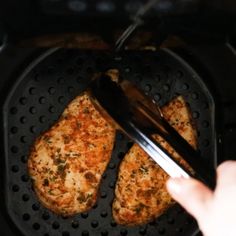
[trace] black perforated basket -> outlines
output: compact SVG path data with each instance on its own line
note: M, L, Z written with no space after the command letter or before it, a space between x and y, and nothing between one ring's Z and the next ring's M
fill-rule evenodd
M116 140L111 160L102 178L98 196L97 203L90 211L67 218L59 216L41 206L33 190L27 170L27 160L30 148L36 138L54 123L71 100L85 90L93 73L104 71L111 68L117 68L123 78L133 82L150 96L154 98L161 106L179 94L183 95L190 106L197 125L199 149L204 160L215 167L216 157L215 104L212 96L202 79L188 64L171 51L166 49L157 52L141 51L125 52L114 57L114 53L101 51L87 51L63 49L51 49L33 61L17 79L4 104L4 142L5 150L4 154L5 162L5 195L7 211L12 221L24 236L68 236L109 235L113 236L120 235L167 235L171 236L178 235L193 235L198 231L195 221L177 204L160 217L148 224L134 227L128 227L117 225L113 219L111 206L114 196L114 191L119 165L125 154L132 145L131 141L119 131L116 136Z

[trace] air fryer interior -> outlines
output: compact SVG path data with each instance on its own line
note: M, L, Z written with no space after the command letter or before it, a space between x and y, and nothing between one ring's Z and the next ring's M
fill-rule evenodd
M85 90L93 73L104 71L111 68L118 69L122 77L133 82L150 96L161 106L179 94L183 95L190 106L197 128L199 149L203 158L202 162L208 162L214 167L217 159L215 112L215 102L212 95L197 72L187 63L172 51L166 49L155 52L147 51L129 51L116 55L110 52L98 51L88 51L67 49L49 50L33 61L15 81L4 104L4 115L5 177L5 193L8 213L12 221L24 236L38 235L43 236L104 235L189 235L196 231L197 227L195 221L184 211L177 204L160 217L148 224L134 227L128 227L117 225L112 218L111 206L114 196L114 191L119 165L125 154L132 145L131 141L119 131L116 136L116 141L111 160L103 176L98 196L97 203L90 211L67 218L60 217L41 206L32 188L32 184L27 172L27 160L30 148L36 138L54 123L71 100Z

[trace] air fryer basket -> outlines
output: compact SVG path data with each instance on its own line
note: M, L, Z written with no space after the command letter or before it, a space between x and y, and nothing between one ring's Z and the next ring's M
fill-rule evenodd
M118 55L110 52L94 51L86 51L67 49L51 49L43 54L29 65L17 80L9 93L4 105L5 173L5 194L7 211L11 219L24 236L60 236L117 235L192 235L197 229L195 221L177 204L156 220L148 224L134 227L128 227L117 225L113 219L111 206L114 196L114 191L119 165L125 154L132 145L131 141L119 131L116 136L116 140L111 160L103 176L96 205L88 212L80 214L67 218L58 216L41 206L32 188L31 182L27 172L27 158L30 148L36 137L49 128L58 118L69 102L86 88L93 73L104 71L111 68L117 68L123 78L133 81L138 86L157 101L161 106L179 94L183 95L191 107L197 125L199 148L203 159L215 167L216 160L215 107L213 97L197 73L184 61L171 51L166 49L156 52L144 51L124 52Z

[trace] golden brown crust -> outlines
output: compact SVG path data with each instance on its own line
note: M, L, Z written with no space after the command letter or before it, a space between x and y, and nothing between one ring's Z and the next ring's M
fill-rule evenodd
M174 202L166 190L165 183L169 176L135 143L124 158L120 166L115 192L115 198L113 204L113 217L118 224L129 225L135 225L147 223L162 214L167 208L171 206ZM197 141L196 131L192 123L192 117L187 105L182 97L181 95L162 108L163 115L170 124L196 149ZM155 135L155 139L179 161L186 167L189 168L186 162L159 136Z
M28 163L29 174L33 180L34 189L39 199L44 206L56 213L62 215L67 216L86 211L90 209L94 204L97 197L97 193L101 177L110 159L115 137L115 130L99 113L94 107L87 94L84 94L75 98L64 111L57 123L53 125L50 129L40 136L35 142L30 153Z

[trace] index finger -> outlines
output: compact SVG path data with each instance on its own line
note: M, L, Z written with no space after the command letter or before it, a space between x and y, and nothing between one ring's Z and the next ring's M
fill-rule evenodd
M227 161L222 163L217 169L217 186L219 186L223 187L235 185L236 188L236 161L234 161L230 160L232 161Z

